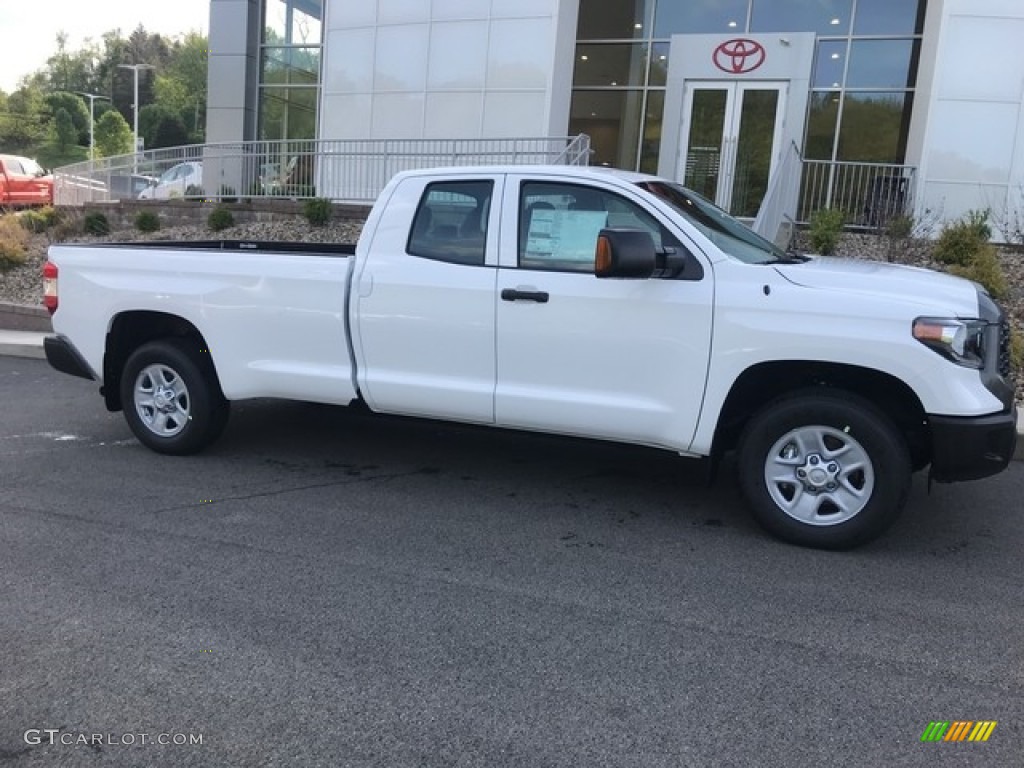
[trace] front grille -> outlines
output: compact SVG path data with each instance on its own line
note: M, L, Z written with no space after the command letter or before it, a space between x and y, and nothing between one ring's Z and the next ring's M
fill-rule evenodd
M1004 316L1000 325L998 356L998 371L1002 377L1009 379L1011 374L1011 341L1010 324Z

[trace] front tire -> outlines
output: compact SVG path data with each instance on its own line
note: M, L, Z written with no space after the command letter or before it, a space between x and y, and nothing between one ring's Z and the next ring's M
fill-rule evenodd
M126 361L120 382L122 403L126 420L133 433L142 443L156 452L174 455L185 455L198 452L216 440L226 426L230 406L221 393L212 362L198 351L196 343L180 339L165 339L148 343L138 348Z
M826 549L849 549L874 539L891 526L904 506L910 485L911 462L905 438L882 412L869 402L851 393L811 390L787 396L768 405L749 421L740 440L738 462L741 489L757 522L775 536L795 544Z

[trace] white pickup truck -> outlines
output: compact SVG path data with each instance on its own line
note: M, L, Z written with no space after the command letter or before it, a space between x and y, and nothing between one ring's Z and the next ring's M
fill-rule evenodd
M758 522L787 541L827 548L849 548L875 537L891 523L906 500L912 472L926 468L939 483L979 478L1003 471L1013 454L1016 436L1007 319L982 288L957 277L880 263L788 256L695 194L667 180L604 169L549 167L471 167L406 172L394 177L376 202L356 247L236 242L52 246L44 272L45 295L56 333L44 341L48 361L58 370L98 381L108 410L122 410L137 439L158 452L185 455L211 444L226 426L230 401L261 396L344 405L362 399L370 410L639 444L712 460L736 448L739 482Z

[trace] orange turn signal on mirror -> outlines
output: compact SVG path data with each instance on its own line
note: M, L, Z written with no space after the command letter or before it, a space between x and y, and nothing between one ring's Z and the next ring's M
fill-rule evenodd
M602 235L598 237L596 246L595 261L595 273L599 275L608 272L612 266L612 253L611 244L608 238Z

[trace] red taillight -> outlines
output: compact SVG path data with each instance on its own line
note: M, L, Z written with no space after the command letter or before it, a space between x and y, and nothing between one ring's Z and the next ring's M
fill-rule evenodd
M56 265L48 261L44 265L42 274L43 278L43 304L51 316L55 313L58 307L58 289L57 285L58 269Z

